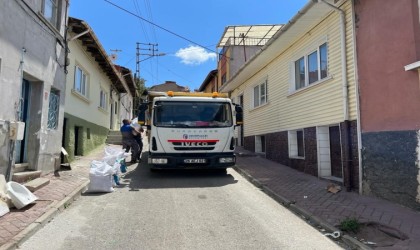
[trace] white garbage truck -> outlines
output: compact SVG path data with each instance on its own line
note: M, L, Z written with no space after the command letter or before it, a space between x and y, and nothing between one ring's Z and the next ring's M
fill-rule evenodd
M141 104L139 108L138 123L142 126L146 126L148 130L149 149L148 162L151 170L162 169L186 169L190 168L201 169L225 169L235 165L236 159L234 154L235 144L235 127L242 125L242 109L240 105L233 104L226 94L215 92L211 93L167 92L155 92L149 91L145 102Z

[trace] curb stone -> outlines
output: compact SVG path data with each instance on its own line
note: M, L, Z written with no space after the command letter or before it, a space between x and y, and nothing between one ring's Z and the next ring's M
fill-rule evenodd
M372 250L372 249L361 242L355 239L348 235L343 234L340 230L319 218L310 214L310 213L296 205L287 199L278 194L277 194L257 180L244 170L239 167L235 165L232 168L250 182L258 188L259 188L265 193L288 209L292 211L296 214L302 216L307 220L311 221L319 226L332 233L337 231L341 233L339 238L343 240L351 249Z
M15 236L7 243L1 246L0 245L0 250L11 250L18 249L19 245L23 243L53 219L57 214L65 209L66 204L70 203L75 200L86 190L88 185L90 181L88 180L77 187L73 192L66 196L63 200L59 202L54 200L49 206L48 210L40 217L28 226L25 229Z

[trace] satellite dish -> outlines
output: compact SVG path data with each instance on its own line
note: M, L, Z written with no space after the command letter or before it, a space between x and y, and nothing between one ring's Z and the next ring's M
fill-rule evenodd
M117 54L111 54L110 57L111 60L113 61L117 60L117 56L118 58Z

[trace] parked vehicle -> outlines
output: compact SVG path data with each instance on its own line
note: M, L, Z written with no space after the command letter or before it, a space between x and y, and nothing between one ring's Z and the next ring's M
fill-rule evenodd
M234 165L236 160L234 153L235 143L235 127L242 124L242 109L239 105L233 104L226 94L218 93L199 93L177 92L167 91L169 92L148 92L147 97L148 102L140 104L138 120L140 125L146 125L148 129L149 151L148 162L152 170L157 169L182 168L225 169Z

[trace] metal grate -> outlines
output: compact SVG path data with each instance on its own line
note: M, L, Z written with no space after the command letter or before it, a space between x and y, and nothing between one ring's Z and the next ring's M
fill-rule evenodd
M53 129L57 129L58 125L59 109L60 99L58 93L54 92L56 91L51 90L50 94L49 103L48 122L48 128Z

